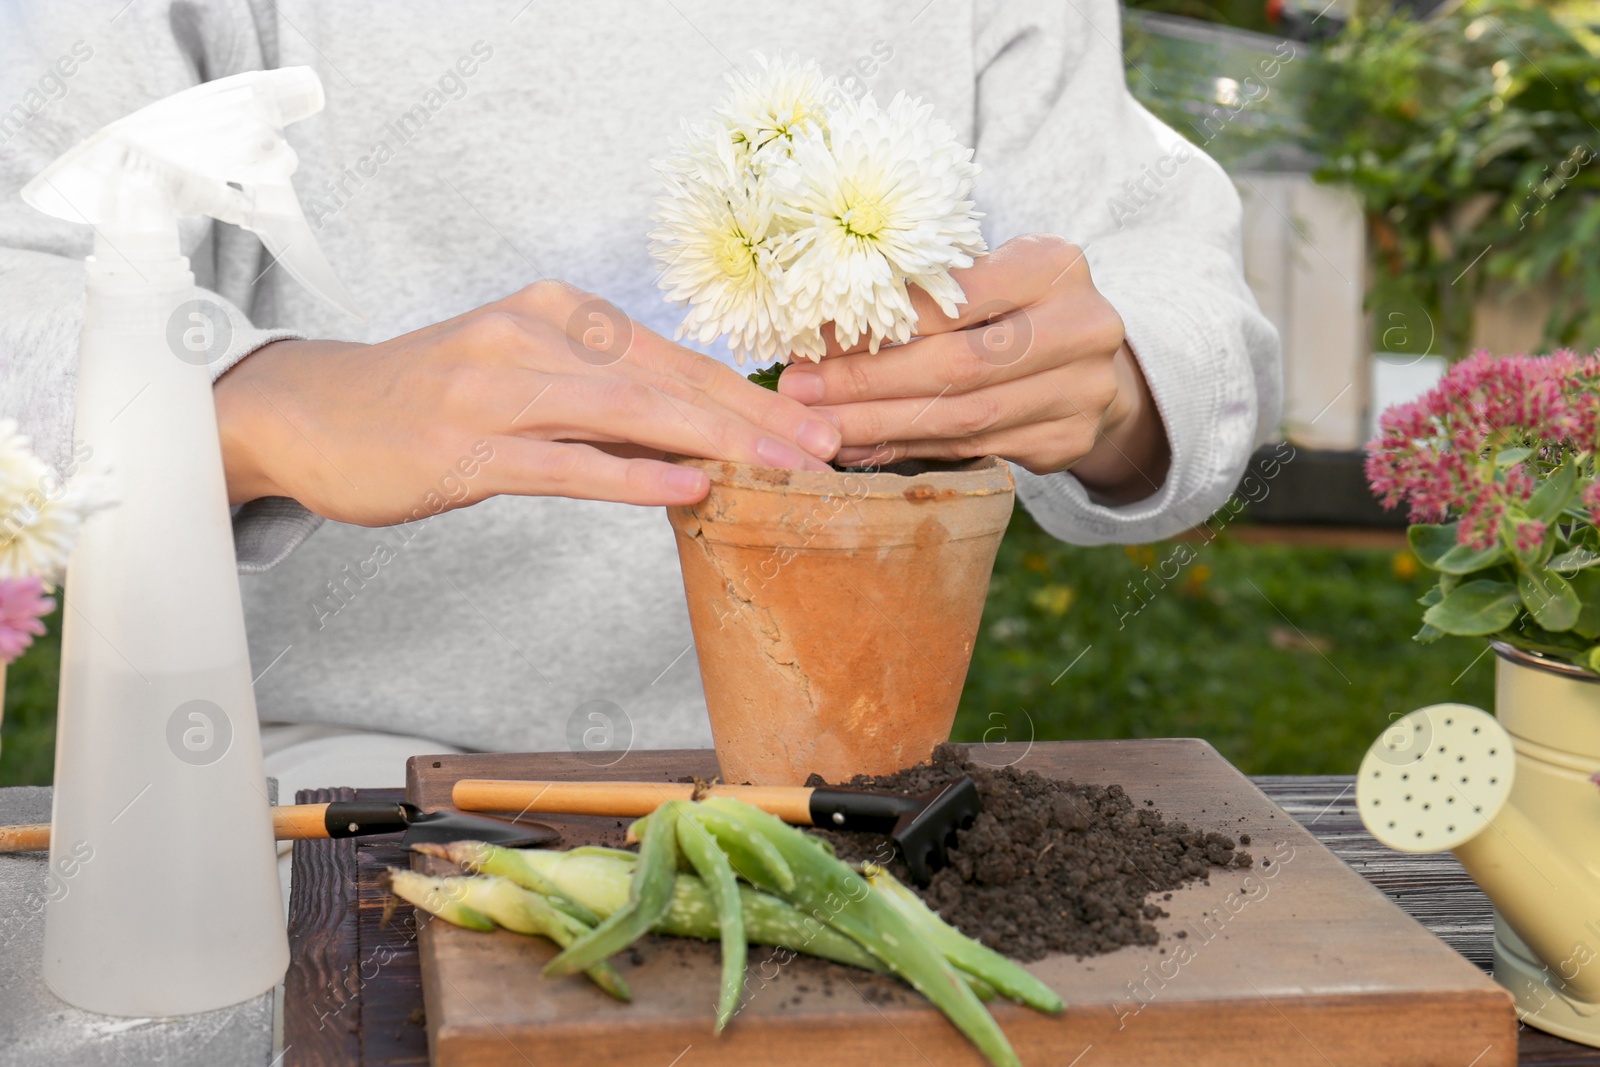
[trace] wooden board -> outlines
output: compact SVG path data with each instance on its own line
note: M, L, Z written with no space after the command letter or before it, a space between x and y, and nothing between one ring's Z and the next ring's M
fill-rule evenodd
M1307 833L1201 740L1037 743L1019 765L1064 779L1123 784L1132 797L1201 828L1251 834L1257 869L1216 874L1162 902L1172 917L1158 922L1163 942L1088 960L1052 956L1029 967L1061 993L1069 1009L1057 1019L1004 1003L994 1011L1025 1064L1101 1067L1150 1063L1487 1067L1516 1063L1516 1018L1508 993L1408 917ZM778 968L753 948L748 1004L723 1036L710 1032L717 977L715 946L664 940L644 942L636 960L618 958L636 1003L617 1005L579 979L547 981L538 972L555 950L541 941L504 933L479 934L429 922L419 935L431 1052L439 1067L536 1063L543 1067L604 1063L645 1067L856 1062L980 1065L980 1055L921 998L893 980L803 958ZM612 767L600 768L574 754L421 756L408 767L408 796L425 808L448 806L449 784L462 777L668 779L716 773L710 752L633 752ZM572 841L620 839L618 820L551 819ZM974 749L981 761L995 750Z

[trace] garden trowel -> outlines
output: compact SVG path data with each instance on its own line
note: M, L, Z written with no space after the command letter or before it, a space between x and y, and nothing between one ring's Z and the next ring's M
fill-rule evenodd
M412 804L396 801L336 801L327 803L281 806L271 808L276 839L295 840L358 837L402 832L401 845L408 848L415 843L448 843L460 840L475 840L507 847L541 847L558 841L561 835L551 827L537 822L516 822L447 810L424 812ZM46 850L50 845L50 824L0 826L0 853Z

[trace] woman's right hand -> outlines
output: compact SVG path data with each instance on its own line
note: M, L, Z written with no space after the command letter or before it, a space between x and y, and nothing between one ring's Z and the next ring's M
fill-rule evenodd
M703 472L660 461L666 452L776 467L823 470L841 443L836 421L744 379L737 371L638 326L607 302L559 282L541 281L497 302L389 341L371 345L326 341L281 341L266 345L217 380L215 398L230 500L236 504L267 496L289 496L323 517L366 526L390 525L501 494L554 495L651 505L688 504L705 497L710 485Z

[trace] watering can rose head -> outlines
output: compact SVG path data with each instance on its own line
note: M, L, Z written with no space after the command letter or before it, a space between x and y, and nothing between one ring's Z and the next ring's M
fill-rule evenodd
M1427 643L1445 634L1487 636L1600 673L1600 481L1595 454L1600 444L1600 358L1563 352L1544 357L1476 355L1456 365L1421 399L1385 411L1377 438L1369 444L1366 471L1372 488L1388 508L1407 502L1411 514L1410 543L1420 562L1440 575L1437 585L1422 598L1424 624L1416 639Z
M667 190L658 203L650 245L666 295L688 308L676 335L707 344L723 336L738 361L784 362L793 355L818 360L827 352L823 328L831 322L836 343L847 350L865 340L870 350L910 339L917 317L908 286L917 285L951 318L966 297L949 270L968 267L987 249L969 196L979 169L950 127L933 116L931 107L901 93L883 107L868 93L857 100L812 62L758 59L753 69L731 75L729 93L709 121L685 126L683 139L657 167Z

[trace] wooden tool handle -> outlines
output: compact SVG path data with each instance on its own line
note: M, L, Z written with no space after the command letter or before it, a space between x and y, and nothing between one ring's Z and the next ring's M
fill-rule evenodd
M275 839L280 840L323 839L330 836L325 823L327 804L313 804L276 807L272 808ZM50 823L0 826L0 854L30 851L47 851L50 847Z
M452 803L461 810L474 811L638 817L651 813L665 800L692 798L695 786L681 783L515 781L462 779L453 786ZM813 791L810 787L718 785L706 789L701 796L726 796L735 798L796 825L811 825L810 798Z
M326 824L327 803L273 807L272 812L275 840L325 839L330 837Z
M0 826L0 853L48 850L50 845L50 823L39 824Z

